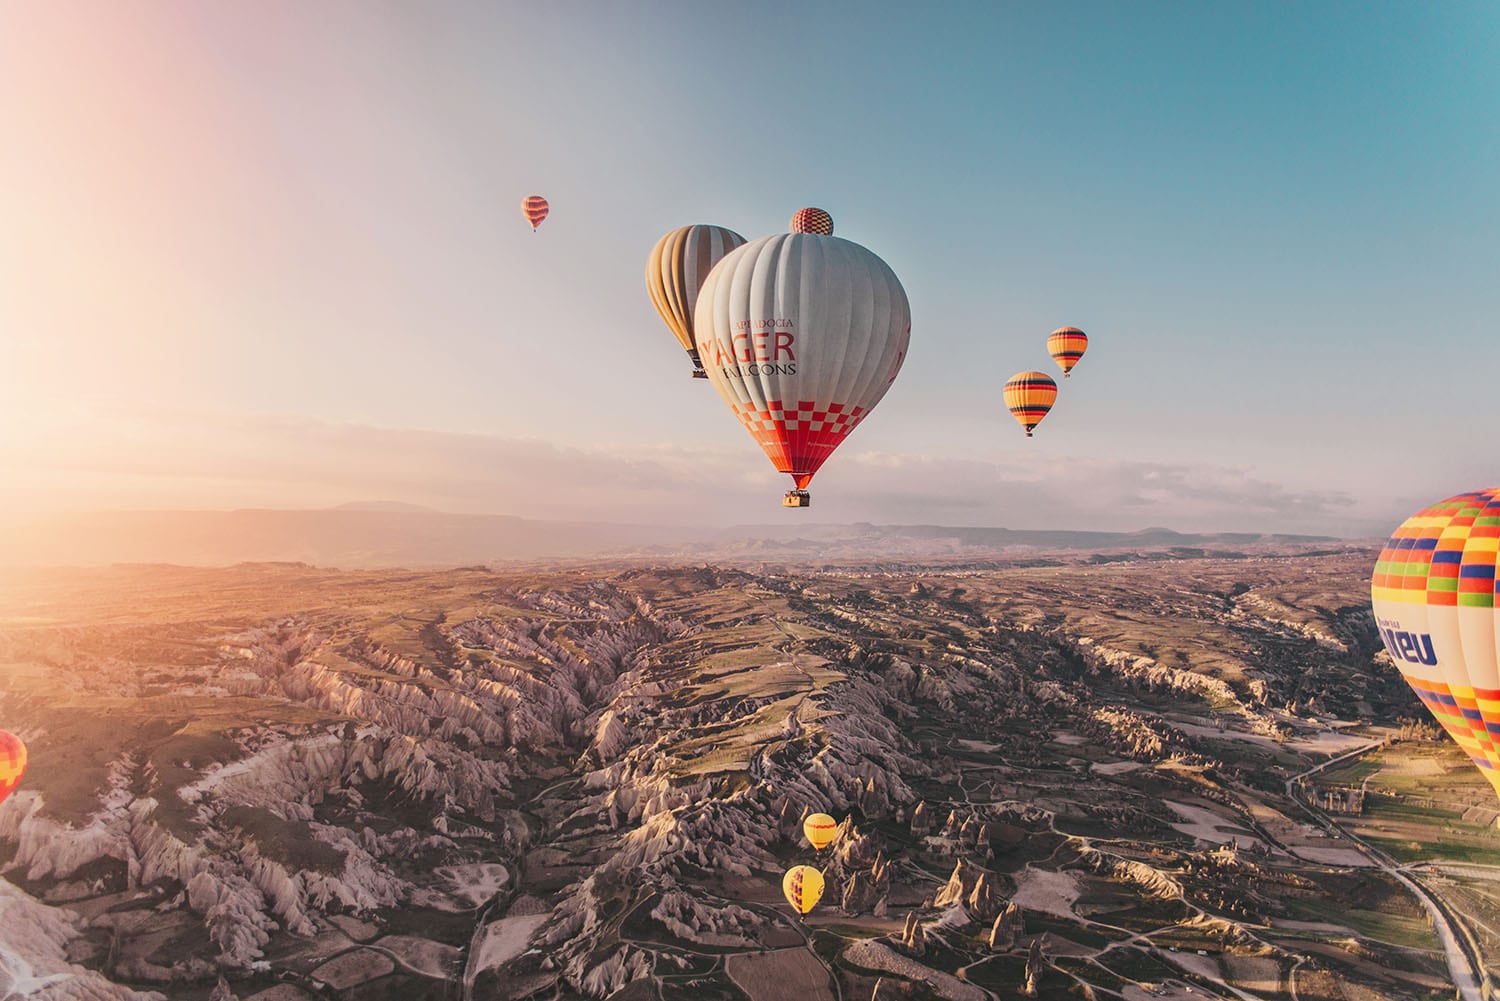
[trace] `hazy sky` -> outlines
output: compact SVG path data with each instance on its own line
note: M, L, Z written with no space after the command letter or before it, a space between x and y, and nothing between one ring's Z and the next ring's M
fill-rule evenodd
M587 3L0 3L0 508L312 506L386 498L457 510L639 521L879 520L1024 527L1238 529L1377 534L1426 501L1500 481L1492 424L1500 417L1500 5L1493 2L853 4ZM910 356L890 395L816 478L812 510L782 511L780 476L705 382L696 382L643 290L643 259L658 235L685 222L719 222L752 238L778 231L801 205L828 208L840 234L880 253L902 279L914 312ZM1000 405L1000 385L1016 370L1050 367L1044 336L1063 323L1085 328L1092 346L1031 442ZM520 215L519 199L535 191L554 207L536 236Z

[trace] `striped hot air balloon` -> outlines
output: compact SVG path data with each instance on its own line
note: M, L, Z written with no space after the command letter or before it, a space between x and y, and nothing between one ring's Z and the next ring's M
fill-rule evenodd
M829 815L821 813L809 815L804 822L804 835L815 850L820 851L833 841L838 829L838 822Z
M1089 337L1081 330L1075 327L1060 327L1048 336L1047 349L1050 355L1063 371L1065 379L1069 377L1070 373L1086 351Z
M806 233L827 236L833 235L833 221L830 214L823 209L812 207L806 207L796 211L790 219L790 233Z
M910 312L906 295L897 277L881 259L863 247L841 238L798 233L767 236L732 251L713 269L700 292L695 315L696 344L711 383L778 470L792 476L796 488L784 497L785 506L804 507L811 501L805 489L818 469L881 400L901 368L909 342Z
M1497 549L1500 545L1500 491L1500 486L1457 495L1416 513L1398 527L1377 560L1371 582L1372 609L1385 649L1413 690L1500 794L1500 614L1496 576Z
M1055 381L1044 373L1037 371L1025 371L1012 376L1005 384L1003 394L1005 405L1025 430L1027 437L1031 437L1033 430L1049 412L1056 398L1058 391Z
M662 319L692 360L695 378L707 378L700 359L694 334L694 312L699 292L712 268L728 253L746 243L745 238L730 230L714 225L693 225L682 227L664 235L651 250L646 266L645 276L648 293Z
M22 741L13 734L0 730L0 803L4 802L20 783L27 766L27 751Z
M545 198L539 195L531 195L524 199L522 205L523 216L531 223L534 233L549 212L549 203Z
M787 870L783 880L783 889L785 897L799 916L805 915L811 911L819 901L824 891L825 882L821 871L809 866L799 865Z

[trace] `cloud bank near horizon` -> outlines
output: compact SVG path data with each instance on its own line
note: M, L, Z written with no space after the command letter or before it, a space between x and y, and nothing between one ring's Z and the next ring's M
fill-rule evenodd
M87 431L58 429L22 447L0 448L0 473L9 485L3 504L10 512L123 508L327 507L360 500L400 501L460 513L496 513L543 519L717 526L800 518L813 521L992 525L1018 529L1067 528L1125 532L1157 524L1185 531L1254 531L1366 537L1381 535L1404 516L1408 502L1399 498L1364 500L1342 490L1301 488L1264 479L1253 470L1203 463L1157 463L1049 454L1043 444L971 457L865 451L853 439L817 477L811 511L783 513L778 497L787 484L749 441L716 448L581 446L495 435L376 427L285 418L160 413L89 422Z

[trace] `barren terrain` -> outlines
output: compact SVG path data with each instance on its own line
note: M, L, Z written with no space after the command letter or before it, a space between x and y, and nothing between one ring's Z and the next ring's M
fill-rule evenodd
M1016 996L1029 985L1039 998L1451 998L1451 959L1403 876L1454 902L1481 953L1496 944L1494 795L1451 746L1408 724L1423 713L1380 650L1367 607L1370 551L1291 555L1181 553L1027 566L901 568L594 565L569 568L341 571L292 564L31 571L0 581L0 723L29 742L32 770L0 815L0 992L47 998L574 998L726 999ZM1365 814L1340 818L1360 844L1287 794L1291 778L1347 753L1306 785L1369 788ZM798 922L780 897L780 873L799 861L823 868L829 885L820 908ZM801 817L819 810L848 821L820 856L800 838ZM1363 841L1405 868L1392 872Z

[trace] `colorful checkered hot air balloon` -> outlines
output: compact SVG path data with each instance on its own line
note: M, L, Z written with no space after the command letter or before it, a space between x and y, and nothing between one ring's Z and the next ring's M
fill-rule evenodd
M1500 487L1457 495L1416 513L1398 527L1377 560L1371 583L1372 609L1385 649L1413 690L1500 794L1500 613L1497 609L1496 561L1500 538Z
M523 216L531 223L534 233L549 212L549 203L543 196L533 195L524 199L522 205Z
M821 872L811 866L799 865L787 871L783 880L783 889L785 897L799 916L809 913L820 900L824 890L825 882Z
M653 304L670 330L689 355L694 366L693 377L706 379L694 337L694 312L699 292L712 268L728 253L746 243L745 237L723 227L708 225L692 225L673 230L660 239L649 254L645 274L647 289Z
M833 235L833 221L830 214L823 209L812 207L806 207L796 211L790 219L790 233L805 233L828 236Z
M1051 333L1048 338L1047 345L1048 352L1064 373L1064 377L1068 378L1072 369L1079 361L1087 349L1088 337L1083 331L1075 327L1061 327Z
M838 822L829 815L821 813L809 815L804 822L804 835L815 850L820 851L833 841L838 829Z
M837 237L795 233L764 237L732 251L711 271L700 292L695 313L695 330L700 357L712 384L779 471L791 474L796 487L782 501L788 507L807 507L811 500L805 489L818 469L881 400L902 366L909 340L910 312L904 288L886 263L862 246Z
M27 763L27 751L21 740L13 734L0 730L0 803L3 803L19 784L25 772Z
M1055 381L1044 373L1037 371L1025 371L1012 376L1004 386L1003 395L1005 405L1025 430L1027 437L1031 437L1033 429L1049 412L1056 398L1058 391Z

